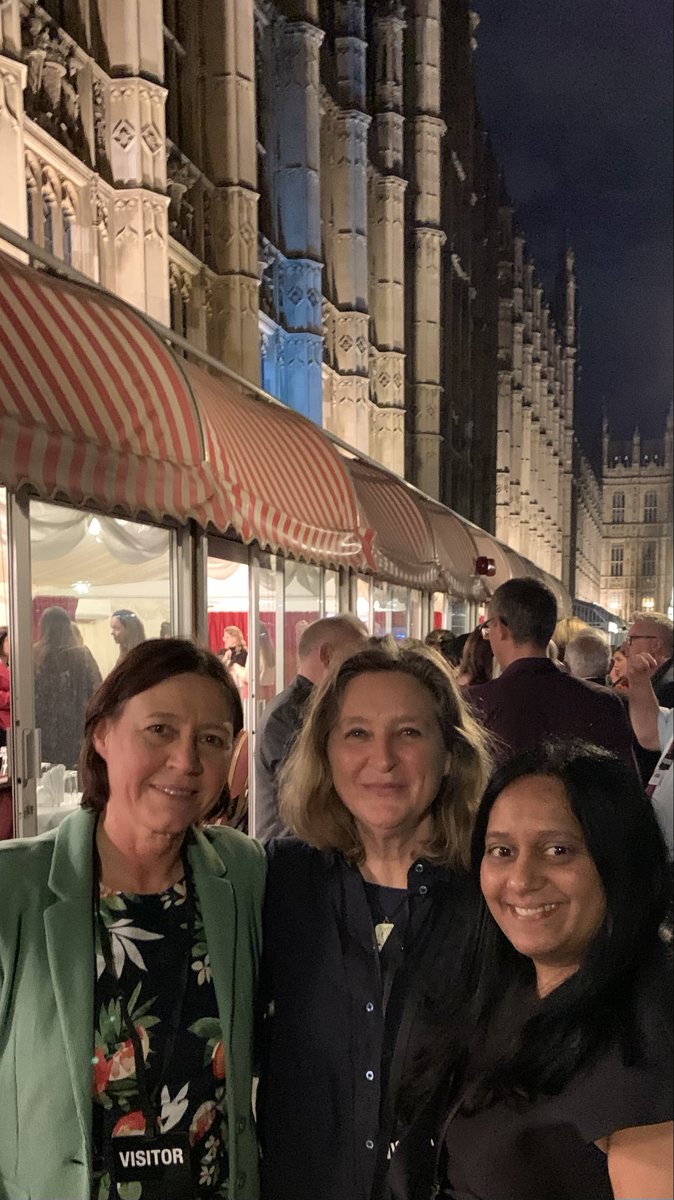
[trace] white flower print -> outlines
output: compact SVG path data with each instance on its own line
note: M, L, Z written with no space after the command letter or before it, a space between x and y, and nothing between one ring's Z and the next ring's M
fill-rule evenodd
M212 1135L209 1136L204 1145L204 1149L203 1162L206 1163L210 1162L217 1157L220 1146L220 1141L218 1137Z
M215 1182L216 1170L216 1165L202 1162L201 1167L201 1171L199 1181L199 1185L212 1184Z
M128 918L123 918L109 925L108 930L111 941L115 973L118 979L121 977L126 957L144 972L146 967L140 951L135 943L144 941L161 940L162 935L150 932L133 926L132 920ZM97 972L99 979L105 968L105 962L99 947L97 954Z
M197 981L200 986L207 982L211 982L211 971L209 955L205 954L202 960L197 960L192 963L192 970L197 972Z
M178 1125L189 1105L188 1095L189 1083L178 1091L172 1100L166 1084L162 1089L160 1096L161 1106L160 1120L161 1132L165 1133Z

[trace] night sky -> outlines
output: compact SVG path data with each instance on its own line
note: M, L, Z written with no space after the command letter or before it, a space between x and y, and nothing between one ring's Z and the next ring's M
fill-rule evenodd
M580 371L575 424L583 443L589 451L598 438L603 403L615 435L629 437L637 419L644 437L660 436L672 388L672 0L473 0L481 18L475 62L479 102L510 195L517 207L518 221L550 300L565 228L576 251L580 306Z

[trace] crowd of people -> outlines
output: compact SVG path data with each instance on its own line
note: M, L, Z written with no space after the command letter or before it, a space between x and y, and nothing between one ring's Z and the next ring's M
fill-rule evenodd
M484 623L461 640L435 630L425 643L370 637L357 619L345 615L308 624L298 640L298 675L266 711L257 739L255 768L262 844L227 825L232 754L243 727L242 696L232 669L245 649L230 628L229 660L170 635L128 647L87 703L81 760L83 806L47 835L0 846L0 1195L46 1200L504 1200L664 1200L672 1199L672 624L656 614L638 615L625 640L624 688L605 683L612 670L607 644L587 627L558 623L554 595L538 581L520 578L496 589ZM648 779L637 746L657 761Z

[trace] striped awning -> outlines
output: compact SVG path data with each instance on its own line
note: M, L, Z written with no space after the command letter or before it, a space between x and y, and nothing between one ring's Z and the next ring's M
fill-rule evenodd
M199 408L206 438L208 461L223 501L224 511L214 513L214 525L223 530L229 522L245 543L254 541L273 551L282 550L300 559L329 566L349 566L362 570L373 569L368 547L371 534L362 525L354 489L342 458L317 426L293 410L253 395L244 395L224 378L216 378L190 362L183 365Z
M473 527L473 532L480 554L493 558L496 566L496 575L485 578L485 585L491 595L498 586L509 579L528 577L534 578L548 586L555 596L558 609L558 618L572 614L572 602L570 594L562 582L524 556L486 532Z
M376 574L391 581L430 590L435 589L442 590L444 586L438 562L433 534L421 500L400 478L373 464L357 459L346 459L347 464L365 522L373 531L371 546Z
M138 312L106 293L24 265L13 258L0 253L0 480L13 490L28 483L42 499L61 499L77 505L92 505L134 516L145 514L160 520L168 514L180 520L193 518L206 525L212 514L213 482L204 463L204 441L197 407L179 361Z
M475 574L475 565L479 552L469 527L456 513L429 500L422 503L434 537L437 556L447 589L450 593L458 598L477 601L482 601L488 598L489 592L485 585L484 578Z

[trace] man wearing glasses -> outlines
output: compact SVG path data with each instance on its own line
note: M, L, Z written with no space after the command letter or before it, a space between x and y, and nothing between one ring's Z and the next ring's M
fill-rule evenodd
M627 653L649 654L655 659L656 667L651 677L651 682L659 704L667 708L674 708L673 622L662 614L656 613L639 613L634 616L626 639Z
M490 642L494 656L501 669L500 677L468 689L468 698L476 714L496 739L495 753L502 762L522 750L533 748L546 738L586 739L616 754L632 767L636 767L632 750L632 735L625 708L620 698L608 689L574 677L562 670L547 657L547 648L557 622L557 606L554 594L543 584L532 577L508 580L496 590L490 603L488 619L482 626L482 633Z

